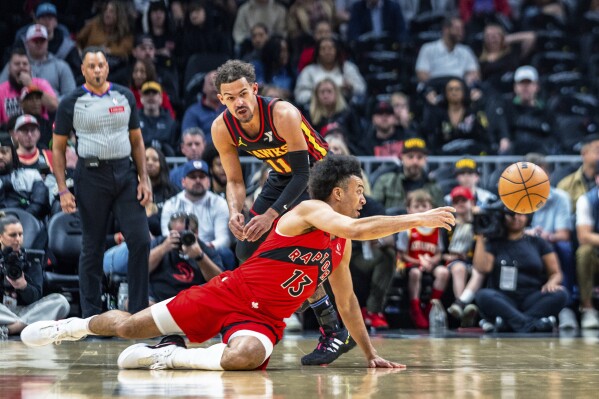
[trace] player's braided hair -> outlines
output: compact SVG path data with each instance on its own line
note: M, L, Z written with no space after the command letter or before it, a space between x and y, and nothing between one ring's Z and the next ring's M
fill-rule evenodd
M310 175L309 190L311 198L325 201L329 196L335 187L347 188L348 180L352 175L361 178L362 174L359 160L355 156L339 155L334 155L329 153L326 157L316 163L312 169Z
M255 70L253 65L249 63L238 60L229 60L217 69L214 83L219 93L221 92L220 88L222 83L230 83L245 77L249 84L256 82Z

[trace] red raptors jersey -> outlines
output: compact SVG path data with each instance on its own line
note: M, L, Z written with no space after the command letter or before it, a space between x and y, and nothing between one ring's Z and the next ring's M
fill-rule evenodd
M408 231L408 246L407 255L418 260L419 255L429 254L428 255L432 256L436 254L439 248L439 229L437 228L432 229L424 228L413 228Z
M257 308L276 318L282 318L289 317L308 298L312 295L319 284L323 282L340 263L346 244L346 239L340 238L331 239L330 234L317 230L298 236L291 237L279 235L274 227L265 241L251 257L234 272L239 276L246 285Z
M292 171L287 159L287 144L285 140L280 137L274 126L272 111L276 103L281 100L261 96L257 96L258 107L256 111L260 114L260 131L255 138L250 138L241 126L238 120L226 109L223 113L223 119L230 134L233 141L239 150L243 150L249 154L265 162L277 173L283 175L291 175ZM303 115L302 116L301 129L308 148L308 152L310 159L310 165L321 159L326 155L328 147L328 143L312 128Z

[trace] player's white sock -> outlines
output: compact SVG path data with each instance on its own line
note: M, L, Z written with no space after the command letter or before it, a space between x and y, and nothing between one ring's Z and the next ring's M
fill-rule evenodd
M460 294L459 300L465 304L468 304L472 302L474 298L474 293L473 291L469 289L465 289L461 295Z
M190 348L183 350L176 351L173 355L172 363L175 369L176 368L210 370L224 370L220 365L224 350L227 345L223 343L219 343L206 348Z
M91 319L96 316L92 316L86 319L78 318L73 318L69 319L69 328L71 332L77 335L98 335L89 329L89 323Z

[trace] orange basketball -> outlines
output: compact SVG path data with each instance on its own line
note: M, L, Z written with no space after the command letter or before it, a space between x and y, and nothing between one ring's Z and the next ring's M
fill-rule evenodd
M506 207L514 212L524 214L532 213L544 206L549 196L550 190L550 183L547 175L541 167L529 162L517 162L507 167L500 176L498 184L498 193L503 203Z

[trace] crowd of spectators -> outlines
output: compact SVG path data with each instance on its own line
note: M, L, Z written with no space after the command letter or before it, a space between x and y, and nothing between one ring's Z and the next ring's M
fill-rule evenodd
M427 166L428 155L476 156L542 154L530 161L541 163L543 155L582 154L582 168L553 187L550 194L572 204L558 224L549 209L532 219L529 234L541 237L551 245L535 244L542 259L551 249L557 253L571 310L578 293L576 274L586 282L580 290L583 327L599 328L599 317L592 304L598 225L592 198L581 201L596 184L598 154L594 135L599 125L599 59L592 54L599 48L599 9L596 1L538 0L483 1L475 0L412 1L400 0L89 0L81 1L19 1L0 4L0 12L11 17L0 22L0 45L4 66L0 75L0 130L7 133L0 146L0 208L15 207L29 212L46 224L59 210L51 157L51 127L60 98L84 82L80 73L81 51L90 44L104 48L110 68L109 81L129 87L136 98L155 202L147 209L152 237L164 237L156 246L175 248L168 238L172 214L183 212L195 215L199 223L197 234L203 249L219 256L218 267L235 268L234 241L226 226L225 177L211 140L211 122L224 110L213 83L215 69L227 59L238 58L254 64L261 94L277 96L293 103L331 145L355 156L397 156L399 166L383 167L368 177L373 214L406 212L411 191L424 190L430 207L468 201L460 220L469 225L473 214L497 200L492 187L479 182L479 170L472 159L463 159L443 182ZM451 237L440 237L436 265L425 263L438 281L433 283L434 300L444 291L454 291L452 314L461 320L486 274L495 272L473 265L474 235L471 246L451 242ZM390 241L356 246L355 271L371 277L371 292L365 292L364 317L373 327L385 326L383 299L388 294L394 243ZM411 269L407 277L411 301L419 300L419 259L409 257ZM67 178L77 158L75 134L71 136L67 153ZM426 327L426 307L411 303L416 326ZM107 234L107 247L125 246L116 224ZM185 157L186 163L171 170L165 157ZM409 240L401 240L400 252L409 252ZM472 290L466 285L470 274L478 279ZM385 263L385 270L372 272L373 263ZM259 189L259 176L250 187ZM486 312L489 319L498 316L495 312ZM460 283L448 284L449 275ZM248 204L256 193L248 192Z

